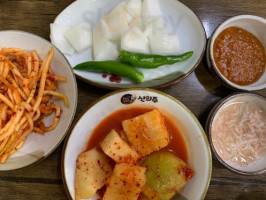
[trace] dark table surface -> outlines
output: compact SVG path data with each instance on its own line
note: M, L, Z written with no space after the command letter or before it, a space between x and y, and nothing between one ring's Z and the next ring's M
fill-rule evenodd
M27 168L9 172L0 172L0 200L22 199L33 200L42 200L47 199L66 200L67 198L62 180L61 171L61 157L63 143L49 157L41 162ZM53 22L56 16L67 6L74 0L0 0L0 26L1 30L21 30L33 33L49 40L49 24ZM194 114L199 120L204 128L208 113L217 101L234 92L220 84L210 73L207 68L205 56L202 61L194 72L181 82L169 87L160 90L173 96L185 104ZM239 175L232 172L219 163L217 159L213 156L213 170L210 185L205 199L216 199L259 200L266 199L266 175L249 176ZM194 11L199 17L203 23L207 34L208 39L216 27L225 20L233 16L244 14L250 14L260 16L266 18L266 0L261 0L180 0L186 5ZM83 110L95 100L111 91L100 89L77 80L78 86L78 105L76 117L80 115ZM254 92L266 96L266 89Z

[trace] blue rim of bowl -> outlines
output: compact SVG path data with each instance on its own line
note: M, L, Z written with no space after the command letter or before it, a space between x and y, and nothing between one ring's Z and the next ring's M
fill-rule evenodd
M148 88L156 89L165 88L173 85L181 81L187 77L197 68L201 61L205 53L206 45L207 40L206 31L202 23L202 22L196 13L183 3L179 1L177 3L181 4L182 5L192 12L194 16L198 19L198 21L202 28L202 30L204 34L204 43L202 51L197 61L191 69L187 73L180 76L168 82L158 85L150 87ZM118 86L116 87L104 85L103 84L94 82L79 75L75 74L78 79L86 83L100 88L112 90L115 90L126 89L130 87L124 88ZM76 1L68 5L64 10L60 11L62 12L73 4L74 4L78 3ZM57 15L53 23L55 23L57 17L61 14ZM136 86L134 87L146 88L145 87L138 86Z
M266 102L266 97L256 94L248 92L243 93L239 92L229 95L218 102L216 104L212 109L209 114L207 118L207 121L205 127L205 131L208 135L209 139L209 141L212 151L215 155L219 162L232 172L237 173L243 175L257 175L266 173L266 168L265 168L261 170L251 172L243 171L233 168L232 166L228 164L220 157L215 148L213 144L211 130L213 121L215 116L222 106L230 100L240 96L255 96L265 100Z
M76 100L74 103L74 108L73 113L74 113L71 118L70 122L67 126L67 128L65 132L62 136L62 137L55 147L51 150L44 156L32 163L28 165L21 167L13 169L4 170L0 170L1 171L13 171L23 169L34 165L37 164L42 161L48 157L58 148L65 138L70 130L72 122L73 122L75 115L77 107L78 93L77 83L75 77L74 71L69 62L62 52L55 46L52 43L45 39L39 36L32 33L27 32L18 30L1 30L0 33L7 32L7 33L10 32L24 34L34 37L38 38L38 39L42 40L47 43L52 47L56 49L59 53L65 60L67 62L69 69L70 67L71 74L73 78L74 86L76 92L75 93Z
M61 169L62 177L65 189L67 195L70 200L74 200L71 196L66 178L65 173L65 156L67 145L73 130L79 121L84 115L86 113L95 105L101 101L109 97L123 92L138 91L148 91L160 94L172 100L181 106L182 106L182 108L186 110L196 123L200 130L206 145L208 156L209 163L208 164L209 168L207 181L204 190L201 195L200 200L204 200L208 190L211 178L212 172L212 161L211 150L210 145L204 130L201 125L197 118L195 116L185 105L175 98L170 95L167 94L158 90L153 89L149 88L130 88L126 89L122 89L111 92L101 97L90 104L80 115L75 121L72 125L72 126L65 140L62 152L61 165Z

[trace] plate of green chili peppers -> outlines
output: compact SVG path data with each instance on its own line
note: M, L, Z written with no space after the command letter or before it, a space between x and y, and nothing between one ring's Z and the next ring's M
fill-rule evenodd
M175 0L158 0L163 14L164 25L168 32L178 37L180 45L180 52L177 54L164 55L154 54L148 54L131 51L120 50L118 59L114 60L94 61L91 48L83 52L70 55L64 54L72 66L77 77L90 84L105 88L113 89L137 87L160 88L172 85L182 80L194 71L200 62L204 53L206 41L206 34L202 23L195 13L182 3ZM93 26L100 19L112 10L118 4L125 0L77 0L71 4L57 16L54 23L70 26L86 21Z
M144 74L133 67L145 69L156 69L161 66L165 65L169 65L189 59L193 55L193 51L187 52L183 54L179 55L166 56L146 54L130 52L122 50L120 53L120 61L89 61L79 64L74 67L75 70L83 70L91 72L108 73L114 74L118 76L125 77L133 81L138 84L142 83L144 78Z

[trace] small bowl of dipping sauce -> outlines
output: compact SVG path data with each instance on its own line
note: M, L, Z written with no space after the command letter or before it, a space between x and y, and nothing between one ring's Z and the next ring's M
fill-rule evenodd
M217 103L209 114L206 125L206 131L208 134L212 150L219 161L226 167L232 171L240 174L251 175L261 174L266 172L266 98L257 94L247 93L237 93L229 96Z
M217 77L227 86L233 89L248 91L258 90L266 88L266 74L265 70L266 64L266 55L265 51L266 47L266 19L257 16L249 15L238 15L227 20L217 27L210 39L209 39L207 51L207 62L209 67L216 77Z

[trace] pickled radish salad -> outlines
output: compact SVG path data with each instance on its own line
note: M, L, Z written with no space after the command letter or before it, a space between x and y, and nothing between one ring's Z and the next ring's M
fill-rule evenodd
M193 51L186 52L181 54L181 50L178 36L168 32L164 26L163 15L160 6L159 0L126 0L117 5L111 12L100 18L94 26L85 22L70 27L53 23L50 25L52 42L64 53L70 55L76 52L81 52L92 47L93 61L89 61L76 66L74 70L85 70L95 72L115 74L122 77L126 77L137 83L141 83L144 78L143 74L134 67L153 69L161 66L167 64L169 65L189 59L193 55Z
M265 108L261 107L257 103L250 101L245 97L238 97L228 102L224 105L221 108L217 113L213 121L212 128L212 137L213 143L218 154L223 160L235 166L247 167L252 165L256 162L263 159L266 151L266 113Z

